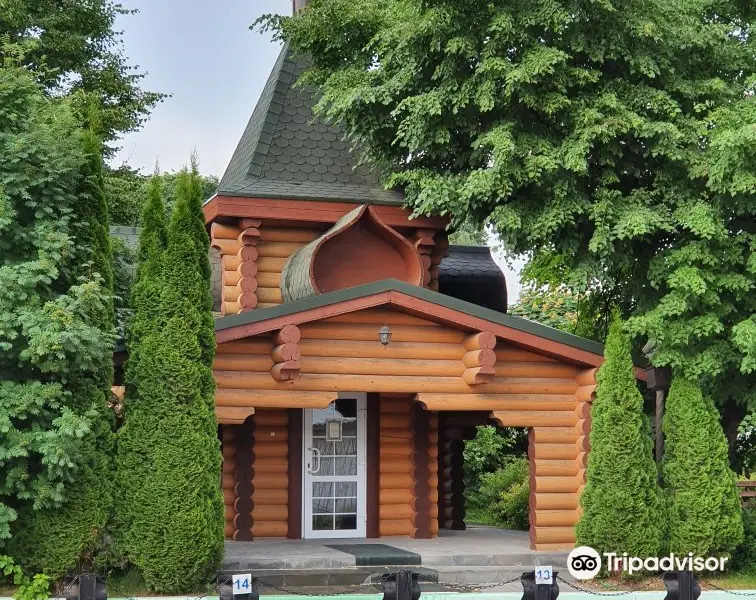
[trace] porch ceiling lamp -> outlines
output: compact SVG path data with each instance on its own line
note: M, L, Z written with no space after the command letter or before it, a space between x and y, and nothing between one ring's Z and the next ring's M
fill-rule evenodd
M388 346L390 342L392 334L391 330L387 325L383 325L378 331L378 335L380 343L384 346Z

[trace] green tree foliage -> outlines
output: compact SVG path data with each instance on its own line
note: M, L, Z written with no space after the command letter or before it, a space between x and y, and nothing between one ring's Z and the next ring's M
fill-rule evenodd
M465 489L472 493L476 492L480 486L482 476L495 471L502 467L514 456L523 456L527 451L527 435L525 429L516 428L484 426L478 427L474 438L466 442L463 453L464 459L464 471Z
M163 255L168 244L168 230L165 207L163 202L161 178L157 175L150 179L147 197L142 216L143 225L139 240L137 271L131 290L130 304L131 318L129 322L127 339L128 355L124 374L126 390L124 401L124 411L130 415L132 405L136 403L142 386L139 381L141 371L139 367L143 339L158 327L158 313L157 308L160 304L162 288ZM139 509L135 496L140 490L141 470L150 457L143 446L132 440L132 435L143 435L143 431L137 430L133 433L125 426L119 433L117 464L116 535L120 552L124 553L123 538L132 529L133 513Z
M716 556L730 554L743 540L743 528L739 495L736 486L736 477L729 467L727 442L719 422L718 414L711 400L705 398L696 384L677 376L673 381L666 404L663 426L665 438L665 452L663 464L663 476L668 507L669 551L682 555L692 552L698 556Z
M756 405L756 196L754 63L756 5L735 0L692 2L680 0L540 0L485 3L471 0L312 0L307 9L290 18L266 17L260 22L312 57L313 67L304 79L322 87L321 113L344 123L351 138L377 164L386 166L386 183L405 187L410 206L420 213L451 215L457 224L469 218L490 225L513 254L559 256L570 274L602 304L621 308L631 334L651 339L657 343L656 364L678 366L688 378L702 380L706 393L721 403Z
M57 96L82 91L88 96L97 98L102 114L103 135L106 142L111 142L121 134L138 129L147 118L153 107L164 98L163 94L144 91L140 87L144 74L139 73L136 67L129 65L123 54L121 34L114 26L118 16L137 12L123 8L121 4L107 0L4 0L0 4L0 37L24 46L26 50L22 64L34 72L37 79L51 95Z
M0 542L24 567L56 576L75 566L100 545L110 508L108 453L112 437L107 405L112 369L112 294L106 212L98 185L102 166L101 148L94 132L83 129L69 101L46 98L27 70L7 65L0 69L0 224L0 448Z
M449 242L452 244L470 246L487 246L487 236L484 226L479 226L469 221L464 221L449 237Z
M591 546L599 552L626 552L631 556L645 557L656 556L662 548L663 518L662 496L657 483L657 470L652 456L651 439L643 415L643 400L636 386L629 344L622 332L620 323L617 319L611 327L605 348L605 361L597 373L598 387L592 409L591 450L588 457L587 482L580 498L583 514L576 527L577 544Z
M139 226L140 220L147 194L146 189L149 179L125 164L116 169L109 169L104 176L104 184L111 224L123 226Z
M578 316L578 300L569 289L537 288L533 286L525 286L520 292L518 301L508 309L509 314L523 317L567 332L574 333L576 328Z
M131 385L126 394L135 393L138 401L127 400L124 425L119 433L119 483L127 509L122 544L127 559L141 570L148 585L155 591L177 593L190 591L212 574L220 564L223 548L223 503L219 485L221 459L214 409L214 381L210 365L213 353L205 345L214 334L206 300L210 283L200 258L200 248L205 248L203 260L207 260L206 235L197 239L197 173L179 174L177 185L177 200L169 231L167 247L162 254L160 276L153 281L160 300L153 306L154 326L130 341L130 351L138 343L138 361L130 367ZM149 279L144 267L150 260L141 252L139 280ZM140 311L144 298L139 291L136 311Z
M126 166L108 171L105 176L105 185L112 225L137 226L142 224L140 219L145 201L148 195L147 188L151 179L154 175L146 176ZM160 174L163 191L164 201L168 217L172 212L175 201L178 173L172 172L168 172ZM219 182L218 178L212 175L200 175L203 201L212 197L216 190Z
M515 530L529 530L529 501L530 493L528 460L524 458L510 458L502 467L493 472L485 473L481 476L480 489L472 498L473 509L487 517L491 524Z

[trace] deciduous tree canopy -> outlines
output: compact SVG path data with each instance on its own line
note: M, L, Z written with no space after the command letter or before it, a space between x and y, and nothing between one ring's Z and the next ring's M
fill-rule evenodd
M120 15L132 13L119 3L108 0L4 0L0 3L0 37L24 48L22 64L34 72L38 80L51 95L61 95L81 90L97 98L101 108L104 139L109 143L120 134L138 129L164 95L142 90L140 86L144 75L128 63L122 52L120 32L115 29L115 20ZM0 56L6 53L5 47Z
M560 256L573 278L618 300L633 334L656 341L655 363L679 366L689 378L701 379L717 401L756 405L756 194L756 104L753 97L756 42L752 34L756 5L736 0L515 0L504 3L467 0L314 0L294 18L264 17L256 26L271 29L313 60L305 81L322 86L321 112L344 122L352 139L368 158L385 167L387 183L403 186L414 210L488 223L513 253Z

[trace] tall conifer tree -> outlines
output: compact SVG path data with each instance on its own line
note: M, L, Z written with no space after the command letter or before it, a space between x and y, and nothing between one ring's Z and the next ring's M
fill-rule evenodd
M643 415L643 399L636 386L629 344L621 329L621 322L616 319L610 329L605 348L605 360L597 375L598 385L592 409L591 449L588 460L587 482L580 499L583 514L576 528L577 544L591 546L600 553L615 552L641 557L657 556L662 546L662 502L657 480L657 470L653 459L650 436Z
M141 341L157 327L158 307L160 302L163 255L167 246L167 223L160 175L156 174L149 181L147 198L142 215L142 228L139 240L137 274L132 290L130 302L133 315L128 328L128 358L125 368L126 394L124 400L125 424L119 432L117 458L116 536L120 552L125 553L124 539L131 526L133 512L136 508L134 495L141 485L142 472L149 457L140 438L141 432L130 426L131 407L136 403L140 389L138 377Z
M112 420L108 405L112 375L113 312L111 263L107 212L102 190L102 146L93 119L84 130L67 103L45 99L24 70L4 67L0 74L0 177L4 182L0 203L0 384L0 455L4 457L0 475L0 539L12 534L6 548L24 567L56 577L81 564L99 549L112 506L111 481ZM6 524L17 515L17 520L9 530Z
M665 454L663 464L664 481L669 518L668 523L669 551L682 555L692 552L698 556L717 556L730 553L743 540L743 528L735 475L729 468L728 447L716 410L710 399L705 398L696 384L681 377L675 377L667 401L663 427L665 436Z
M193 590L219 567L223 549L223 504L219 483L221 459L213 402L214 382L209 362L213 355L203 345L214 339L207 298L210 282L200 258L207 260L206 233L198 240L197 213L192 207L197 174L183 172L179 178L176 204L163 257L154 328L138 339L139 358L131 378L139 401L127 405L126 421L121 433L121 460L139 469L136 477L122 480L132 488L124 491L130 499L130 521L123 545L128 559L140 568L146 581L155 591L177 593ZM199 249L203 246L206 250L201 258Z

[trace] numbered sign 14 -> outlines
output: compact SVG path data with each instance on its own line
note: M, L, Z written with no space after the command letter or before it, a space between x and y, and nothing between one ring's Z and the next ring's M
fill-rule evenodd
M251 589L251 574L236 574L232 576L232 587L234 595L243 594L249 594Z
M549 585L553 583L553 572L551 566L537 566L535 569L535 580L536 584L549 584Z

